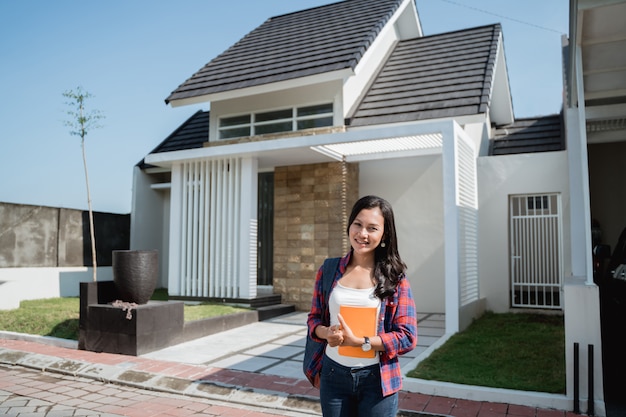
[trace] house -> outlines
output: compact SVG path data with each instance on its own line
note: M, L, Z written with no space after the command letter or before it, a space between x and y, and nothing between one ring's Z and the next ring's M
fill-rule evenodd
M206 103L208 110L195 113L135 167L131 235L131 248L161 250L161 283L173 296L185 299L222 299L253 302L272 292L301 310L309 309L315 272L326 257L343 255L349 248L345 235L347 212L359 195L378 194L391 202L396 214L401 254L408 264L408 274L420 312L444 313L447 335L460 331L486 310L505 312L527 309L563 313L566 325L567 395L554 399L554 407L571 408L574 391L599 416L604 412L600 320L600 292L592 277L591 224L585 123L605 129L600 136L611 136L619 125L623 130L623 85L618 96L593 90L601 111L591 120L577 100L593 91L585 91L584 83L603 76L586 54L585 36L593 36L595 23L611 32L593 41L606 41L624 33L614 16L624 16L624 1L572 2L572 48L564 38L567 100L562 113L517 121L513 113L501 26L497 24L424 37L414 0L349 0L270 18L177 87L165 101L172 106ZM616 218L603 215L591 204L604 226L621 227ZM575 366L585 376L590 369L594 380L574 377ZM609 191L597 206L608 209ZM596 354L587 361L589 346L594 346ZM600 20L614 11L609 25ZM614 55L615 60L624 59L620 49ZM615 163L615 181L622 176ZM580 346L580 362L573 346Z

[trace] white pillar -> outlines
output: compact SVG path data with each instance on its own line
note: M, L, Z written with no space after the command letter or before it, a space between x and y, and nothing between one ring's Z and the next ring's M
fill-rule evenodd
M240 209L239 228L240 232L239 247L239 281L240 297L247 299L256 298L257 292L257 225L258 221L257 214L258 186L258 159L248 157L241 160L240 197Z
M569 164L570 194L571 224L571 241L572 275L586 277L587 284L593 284L593 270L591 246L591 225L589 179L585 114L581 54L580 46L571 44L570 48L576 48L576 83L578 102L576 107L565 109L565 123Z
M442 130L443 201L444 213L444 269L445 291L445 333L457 333L459 329L459 313L460 309L459 284L459 250L458 246L459 236L458 208L456 201L457 178L456 174L455 123L453 122L447 125L451 128Z
M172 166L171 177L170 220L169 224L170 229L168 281L168 291L170 295L181 295L181 278L180 274L181 240L180 228L182 223L182 188L183 184L182 177L182 164L179 163Z

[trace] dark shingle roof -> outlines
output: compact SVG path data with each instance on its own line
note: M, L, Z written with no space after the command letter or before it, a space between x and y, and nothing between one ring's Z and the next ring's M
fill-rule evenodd
M343 69L354 68L366 50L403 0L347 0L341 2L270 18L200 70L171 93L166 102L260 85Z
M210 112L199 110L188 119L165 139L155 148L149 154L197 148L203 147L204 143L208 141L209 129L209 118ZM138 165L142 169L150 166L142 160Z
M467 115L483 113L488 110L496 56L501 35L501 25L495 24L482 27L401 41L396 47L352 117L351 126L358 126L391 123Z
M496 126L495 131L495 136L491 141L489 155L504 155L565 150L561 115L553 115L536 118L530 118L520 119L509 125Z

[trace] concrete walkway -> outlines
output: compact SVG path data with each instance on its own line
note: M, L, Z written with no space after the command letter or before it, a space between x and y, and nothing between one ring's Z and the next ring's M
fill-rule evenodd
M270 320L247 325L137 357L77 350L73 342L3 333L0 338L0 415L47 417L60 416L162 416L203 415L211 416L320 415L317 392L303 377L301 367L306 331L306 313L294 313ZM460 389L440 383L432 394L427 384L417 392L415 382L408 378L400 397L400 407L403 415L446 415L464 417L563 417L575 414L555 409L523 404L534 404L535 399L512 402L504 401L469 400L492 394L478 393L467 387L462 395L446 396L447 389ZM437 344L443 335L443 315L419 313L419 347L401 361L404 370L412 369L423 353Z

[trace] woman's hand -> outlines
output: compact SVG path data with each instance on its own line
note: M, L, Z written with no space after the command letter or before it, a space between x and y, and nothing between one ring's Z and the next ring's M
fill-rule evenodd
M355 336L350 328L346 323L344 319L341 314L338 314L339 326L341 330L342 334L342 344L346 346L360 346L360 339Z
M338 318L339 324L330 326L326 328L326 334L322 337L326 339L329 346L336 347L341 345L348 346L360 346L362 343L362 338L355 336L350 328L345 321L341 314L338 314Z
M364 337L354 335L354 334L341 315L342 314L338 314L338 318L340 327L342 332L343 341L342 345L346 346L361 347L364 342ZM371 347L377 351L384 351L385 349L379 336L373 336L369 336Z
M342 344L344 339L342 330L340 325L333 325L327 328L326 340L327 340L329 346L334 347L338 346Z

